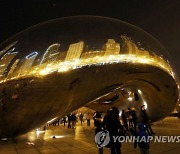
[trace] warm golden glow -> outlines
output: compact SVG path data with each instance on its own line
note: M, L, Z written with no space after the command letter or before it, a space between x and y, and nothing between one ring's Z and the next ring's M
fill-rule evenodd
M24 72L10 78L4 78L6 79L0 81L0 83L3 83L7 81L16 79L20 78L31 77L41 77L45 76L54 72L63 73L86 66L111 65L109 64L120 63L121 63L144 64L154 66L159 68L165 71L170 75L176 80L175 74L172 69L169 63L164 58L153 53L150 54L148 51L140 49L129 39L128 40L126 36L126 42L129 46L129 50L133 50L123 54L120 52L118 46L118 52L113 53L113 51L109 52L107 53L109 54L102 54L107 52L106 50L104 51L100 51L96 52L96 51L82 53L82 57L74 59L72 58L65 58L65 61L57 60L56 62L52 62L52 61L35 66L28 69ZM78 52L81 52L80 49L78 48ZM111 50L115 48L114 46ZM132 46L134 48L130 48ZM115 42L114 43L116 46Z

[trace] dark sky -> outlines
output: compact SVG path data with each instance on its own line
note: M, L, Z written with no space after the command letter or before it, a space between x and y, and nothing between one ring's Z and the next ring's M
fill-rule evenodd
M24 29L36 24L49 20L53 19L67 16L84 15L94 15L111 17L125 21L137 26L143 29L152 35L160 41L167 49L172 57L175 66L179 76L180 76L180 11L180 0L115 0L117 1L109 0L0 0L0 44L4 41L9 37Z

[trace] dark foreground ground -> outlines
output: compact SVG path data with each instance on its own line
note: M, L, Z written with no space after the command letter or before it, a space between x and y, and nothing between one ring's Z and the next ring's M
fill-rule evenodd
M59 126L52 126L47 128L45 132L43 131L33 131L16 139L12 140L0 141L0 154L40 154L38 153L45 154L94 154L98 153L96 145L94 142L94 128L92 122L90 127L86 126L86 122L85 121L81 127L79 123L77 123L76 129L67 129L67 126L64 127L62 124ZM156 134L157 135L176 136L174 135L180 136L180 119L172 117L168 117L158 122L154 123L152 127ZM180 143L158 143L150 142L150 154L176 154L180 153ZM133 143L122 143L122 154L136 154L140 153L139 149L134 149ZM104 154L109 154L110 150L106 148L104 150ZM52 136L56 136L56 138L52 138Z

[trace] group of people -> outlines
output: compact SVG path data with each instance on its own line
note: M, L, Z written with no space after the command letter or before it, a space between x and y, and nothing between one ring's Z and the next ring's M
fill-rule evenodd
M114 142L113 136L125 136L127 131L128 132L132 134L129 134L135 136L143 137L147 138L149 135L153 135L154 133L152 130L150 123L150 120L146 112L145 106L143 104L140 109L140 118L139 120L136 114L135 108L129 108L125 111L126 110L122 110L121 118L123 123L121 125L119 113L119 109L115 107L110 108L107 112L102 121L102 117L101 114L97 114L95 118L95 125L96 129L95 130L95 134L96 134L102 131L106 130L109 132L110 140L109 144L105 147L110 148L111 152L111 154L120 154L121 152L121 142ZM134 146L136 149L137 145L139 146L141 153L142 154L148 154L149 152L149 142L136 142L135 141ZM99 147L99 154L103 154L103 147Z
M87 126L90 126L90 120L94 118L95 134L104 130L108 130L110 138L110 143L105 147L110 148L111 152L111 154L120 154L121 152L121 143L119 142L114 143L113 140L113 136L123 136L130 135L143 137L147 138L148 136L156 134L152 130L151 126L151 122L146 111L145 106L146 105L142 105L140 108L140 114L138 117L136 114L136 109L134 108L127 108L126 110L122 110L122 114L119 114L119 109L115 107L110 108L103 117L100 112L96 111L93 115L89 113L88 112L85 116L82 112L78 116L74 113L69 114L61 119L58 119L53 122L52 125L58 125L63 122L64 126L68 124L67 128L75 128L77 120L78 119L82 126L82 124L85 118L87 121ZM148 154L149 152L149 142L145 142L139 143L136 142L134 145L135 149L138 145L142 154ZM99 147L99 154L103 154L103 147ZM122 124L121 122L122 119Z
M90 120L92 119L92 115L89 113L88 112L85 117L84 114L82 113L81 113L78 115L77 115L74 113L69 113L67 116L63 116L61 119L59 118L48 124L46 125L49 126L59 126L62 122L65 127L67 122L67 128L76 128L76 122L79 120L81 124L82 127L82 124L86 118L87 122L87 126L90 126ZM85 118L84 120L84 116Z

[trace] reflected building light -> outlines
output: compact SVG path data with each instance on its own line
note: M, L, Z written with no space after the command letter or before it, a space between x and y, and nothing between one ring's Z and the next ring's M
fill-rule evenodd
M58 118L59 117L56 117L52 119L47 122L47 124L51 123L52 122Z
M51 69L47 67L48 68L43 69L39 71L39 74L44 76L45 75L50 74L51 70Z
M0 51L0 56L1 56L6 53L9 51L7 50L9 50L13 47L19 42L17 41L16 41L12 43L4 48L4 49ZM15 48L12 49L15 50Z
M65 65L62 65L58 70L58 72L66 72L70 70L70 67Z
M128 97L128 100L131 101L134 99L132 97Z
M11 67L9 72L7 76L7 78L8 78L15 79L13 78L12 77L15 69L16 69L18 62L19 64L20 59L16 59L12 66Z
M35 144L32 142L27 142L28 145L34 146Z
M138 92L141 94L142 93L140 89L138 89Z
M143 104L145 107L146 110L148 107L146 100L145 102L144 100Z
M38 129L36 129L36 134L37 138L38 138L40 134L45 133L45 131L42 131Z
M16 78L29 75L34 76L44 76L56 71L60 73L66 72L72 70L81 68L85 66L98 66L118 63L147 64L157 67L168 72L175 80L176 76L171 67L162 57L157 55L153 53L149 53L148 51L139 49L136 45L131 39L126 36L122 36L122 40L125 42L121 44L127 48L122 47L122 51L120 51L120 44L115 42L116 41L112 39L108 39L104 51L97 51L97 50L89 52L84 52L85 43L83 41L77 42L79 43L70 44L67 54L62 53L65 60L63 61L57 58L60 56L58 50L61 45L57 43L50 45L44 54L40 65L32 68L33 63L38 54L39 53L35 51L26 56L24 61L23 61L18 73L16 73ZM3 76L3 72L6 70L8 63L6 62L8 58L7 57L11 55L16 56L17 52L8 53L3 56L1 60L0 65L3 69L0 68L0 75ZM14 57L13 56L9 60L9 64ZM14 64L13 68L17 66ZM12 69L11 73L15 70ZM138 92L141 93L140 89ZM131 102L131 98L130 99Z
M56 43L51 45L50 45L47 50L46 50L40 63L41 64L49 62L52 62L56 60L59 54L58 49L59 51L60 44Z
M120 110L119 112L119 116L120 118L122 114L122 110Z
M0 63L1 68L0 69L0 75L4 75L3 76L7 75L7 73L8 73L10 69L9 64L10 66L13 60L17 54L19 52L11 52L11 51L7 53L1 58Z
M9 139L5 138L1 138L2 141L7 141Z
M53 135L55 136L51 136L51 138L64 138L66 136L60 135Z
M33 57L38 55L38 52L34 51L36 52L33 52L26 56L26 59L29 59Z
M115 40L113 39L108 39L108 40L105 46L106 50L105 48L105 55L113 55L117 54L117 56L120 52L120 44L115 42Z
M75 59L79 59L83 51L85 45L83 41L80 41L80 42L72 44L71 43L67 52L67 54L65 58L65 61L71 61Z
M38 54L38 52L33 52L31 53L25 57L24 61L23 61L19 70L19 74L22 75L32 67L35 60Z

